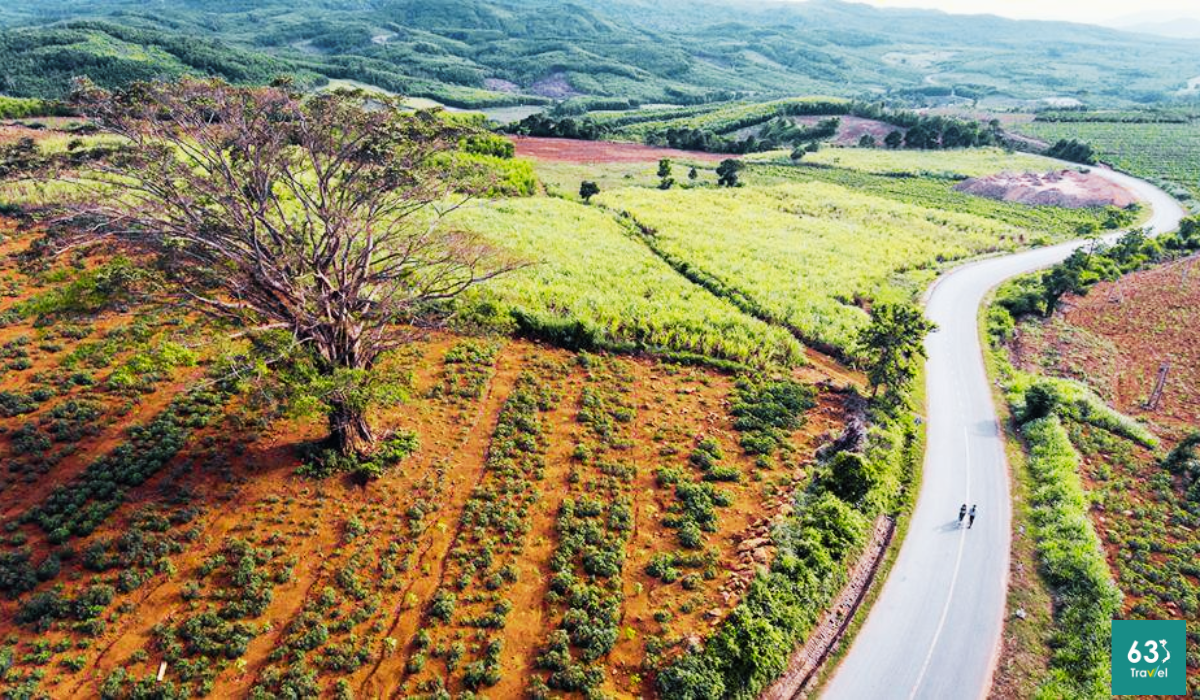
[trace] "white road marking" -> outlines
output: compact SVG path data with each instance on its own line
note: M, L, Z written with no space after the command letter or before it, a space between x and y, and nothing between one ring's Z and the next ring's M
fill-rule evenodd
M939 621L929 647L927 655L923 663L919 674L909 694L909 700L915 698L931 663L938 642L946 622L953 598L959 574L965 543L966 529L961 527L961 520L959 524L960 536L959 545L950 585ZM964 425L963 432L966 449L966 498L964 503L970 503L971 468L970 463L970 442L969 429Z

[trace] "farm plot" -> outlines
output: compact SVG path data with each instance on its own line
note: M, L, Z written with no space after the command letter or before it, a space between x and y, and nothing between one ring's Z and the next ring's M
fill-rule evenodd
M398 468L369 483L299 476L303 446L324 432L319 419L284 416L214 381L215 349L197 342L215 330L129 295L131 268L111 257L40 269L15 263L32 236L6 230L1 287L0 457L5 482L0 545L0 692L15 696L132 696L151 691L196 697L379 696L474 692L505 698L542 687L589 683L607 692L654 695L653 669L710 633L737 601L756 562L771 552L740 545L765 530L763 504L783 508L806 477L804 466L821 436L841 429L840 398L795 382L778 391L709 370L644 358L575 353L518 340L434 334L391 359L389 369L407 378L407 402L381 409L371 420L414 450ZM763 398L790 406L790 422L749 442L735 422L761 389Z
M849 351L857 330L867 322L864 307L870 303L907 298L934 276L939 263L976 254L1016 247L1023 232L993 220L897 203L893 200L862 195L838 186L816 183L730 190L684 190L663 192L630 188L601 195L598 201L615 210L627 212L643 227L645 240L680 268L687 267L756 312L790 328L810 342L842 352Z

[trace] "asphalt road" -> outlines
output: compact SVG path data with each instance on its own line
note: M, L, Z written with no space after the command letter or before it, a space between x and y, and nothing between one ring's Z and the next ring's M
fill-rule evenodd
M985 698L1000 651L1008 579L1011 509L1005 449L984 367L978 324L978 311L986 294L1006 279L1052 265L1083 244L1076 242L970 263L942 276L928 295L926 313L940 327L927 340L927 448L918 503L897 560L863 628L821 696L829 700L936 699ZM1150 224L1158 233L1174 230L1185 212L1170 196L1147 183L1122 174L1097 168L1092 171L1131 189L1154 210ZM958 527L957 513L962 503L979 505L974 528Z

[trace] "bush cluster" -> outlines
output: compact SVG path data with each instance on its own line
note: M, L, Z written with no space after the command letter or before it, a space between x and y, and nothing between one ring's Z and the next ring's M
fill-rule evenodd
M476 399L482 396L492 372L495 359L500 349L499 343L476 340L467 340L455 344L444 356L444 370L441 382L434 386L431 393L436 396L444 396L469 399Z
M183 446L193 429L205 426L216 416L226 398L219 393L197 391L180 396L147 425L129 429L129 440L89 465L81 475L67 484L58 486L43 503L21 516L24 520L34 522L46 532L53 543L62 543L71 538L90 534L124 501L127 489L141 485L173 459Z
M815 406L815 393L812 388L790 379L770 379L759 377L742 377L738 382L732 413L736 416L735 427L742 433L741 444L748 454L771 455L783 444L788 432L801 426L804 412Z

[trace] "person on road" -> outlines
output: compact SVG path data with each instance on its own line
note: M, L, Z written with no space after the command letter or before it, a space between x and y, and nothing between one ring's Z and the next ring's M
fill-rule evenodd
M970 509L969 513L969 517L968 530L973 526L973 523L976 517L976 511L977 505L973 504Z
M964 502L960 508L958 516L958 522L960 527L963 520L967 513L968 507Z

